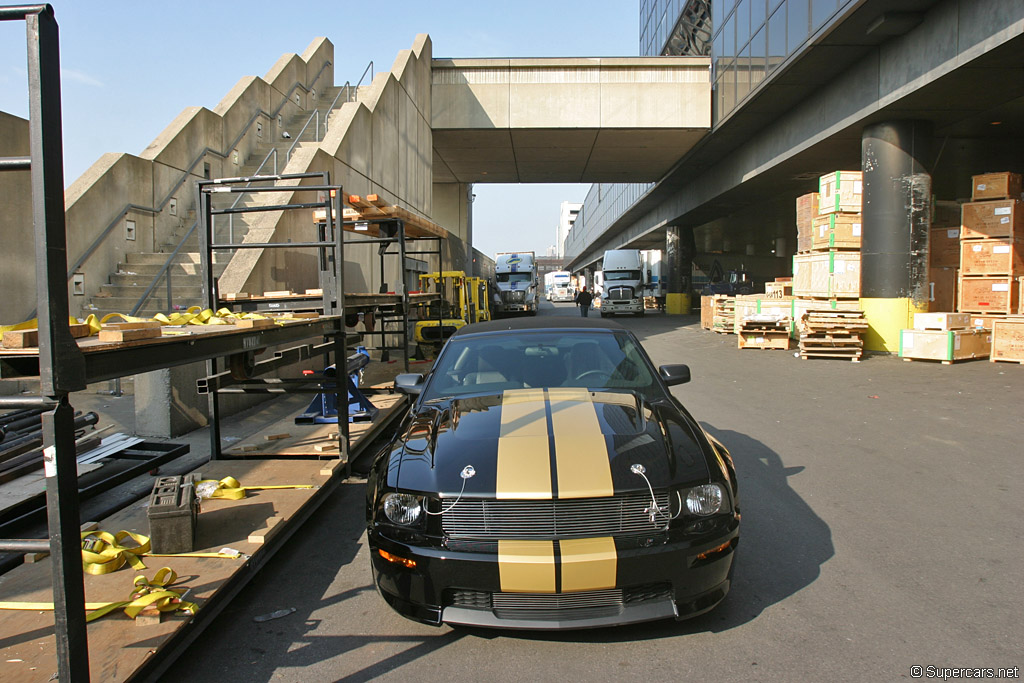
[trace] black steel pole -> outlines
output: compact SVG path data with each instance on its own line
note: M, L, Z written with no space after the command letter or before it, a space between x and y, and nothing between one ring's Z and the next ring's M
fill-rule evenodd
M69 331L60 80L59 33L52 8L47 4L36 13L26 15L28 62L32 199L37 269L36 278L38 309L40 394L58 402L56 408L43 415L44 462L51 555L53 559L52 578L58 675L61 681L89 681L89 664L81 551L73 409L67 401L67 393L86 388L84 358Z
M348 410L349 399L344 374L347 369L347 335L345 325L346 309L344 291L344 271L345 267L344 250L343 207L343 189L339 185L334 198L334 207L332 227L334 232L335 248L334 280L337 284L337 313L339 317L339 332L334 337L334 358L336 370L336 386L344 391L336 399L340 440L339 455L347 460L350 452Z
M409 312L409 285L406 281L406 237L404 221L398 220L398 229L399 255L400 262L399 267L399 279L401 290L402 340L401 345L402 351L404 372L409 373L409 348L408 344Z

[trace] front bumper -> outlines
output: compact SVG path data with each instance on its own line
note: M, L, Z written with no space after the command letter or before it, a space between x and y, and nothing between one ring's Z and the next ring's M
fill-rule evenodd
M728 517L713 532L693 541L681 538L655 538L649 547L617 540L616 590L622 594L621 602L596 608L576 608L574 598L584 601L597 591L543 595L501 593L497 552L468 552L441 547L415 546L389 538L380 528L371 528L368 534L375 584L386 601L404 617L434 625L444 623L512 629L549 630L594 628L673 618L682 619L697 616L715 607L729 591L735 548L738 541L738 518ZM413 569L383 559L378 550L417 562ZM498 602L510 599L522 609L502 609ZM722 546L726 547L703 560L697 557ZM566 608L549 604L565 597ZM533 598L543 603L543 609L530 606Z
M642 299L628 301L602 300L601 309L602 314L627 313L638 313L644 311L644 304Z

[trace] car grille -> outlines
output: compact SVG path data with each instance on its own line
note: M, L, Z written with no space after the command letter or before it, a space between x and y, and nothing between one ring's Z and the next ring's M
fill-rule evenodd
M553 539L629 535L661 532L667 529L668 521L661 515L652 522L647 511L651 504L650 494L638 492L603 498L579 499L563 499L536 501L512 500L462 500L442 516L443 531L449 538L498 539ZM660 493L655 495L659 506L668 510L669 498L668 493Z
M647 602L659 602L673 599L671 584L661 583L626 589L621 588L554 594L511 593L475 591L458 589L450 590L448 604L452 606L493 611L498 618L509 619L529 619L545 621L595 618L621 615L625 606Z
M615 300L629 300L633 299L633 287L619 286L617 287L611 287L607 289L607 298Z
M508 303L521 303L525 302L525 298L526 292L523 290L510 291L506 290L501 292L503 302Z

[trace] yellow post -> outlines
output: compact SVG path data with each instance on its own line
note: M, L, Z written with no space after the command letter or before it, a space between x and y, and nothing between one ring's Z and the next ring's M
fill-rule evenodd
M928 302L918 303L908 298L862 298L859 303L870 326L864 338L865 350L898 353L901 330L911 328L913 324L913 314L919 312L928 312Z
M669 314L689 314L691 310L691 295L688 293L668 293L666 296L666 312Z

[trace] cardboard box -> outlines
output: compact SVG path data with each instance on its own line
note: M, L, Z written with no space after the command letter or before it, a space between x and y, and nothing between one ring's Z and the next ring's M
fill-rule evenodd
M795 255L793 268L794 296L813 298L860 298L861 253L857 252L830 251Z
M1019 303L1019 286L1016 279L1004 277L964 277L960 276L959 281L958 311L976 313L1012 314L1017 312Z
M938 360L947 364L957 360L989 357L991 349L992 339L991 333L985 330L972 329L968 330L933 331L906 330L901 331L899 350L899 356L908 359Z
M940 312L930 313L914 313L914 319L913 328L920 331L929 330L936 330L945 331L959 329L966 329L971 327L970 314L966 313Z
M796 206L797 248L797 252L805 252L811 250L811 238L813 226L813 219L818 216L819 195L816 191L797 197Z
M929 239L929 268L955 268L959 267L960 251L960 241L961 229L958 223L956 227L933 228L930 232Z
M1024 237L1024 201L1007 199L991 201L965 203L962 208L961 227L961 239Z
M929 270L929 310L938 312L956 310L958 302L957 295L958 277L958 268L934 268Z
M1008 172L1001 172L977 175L972 177L972 201L991 199L1019 199L1022 191L1022 178L1020 174Z
M994 321L992 329L992 338L991 361L1012 361L1024 363L1024 317L1014 317Z
M827 215L816 217L813 222L812 244L811 248L815 250L842 249L860 249L862 236L862 215L858 213L832 213Z
M837 171L820 177L819 182L819 202L818 215L843 212L852 213L860 213L862 209L863 180L861 171Z
M961 242L960 272L962 276L1001 276L1018 277L1024 273L1024 239L994 239L966 240Z

